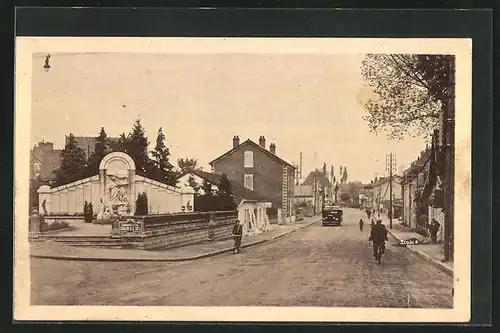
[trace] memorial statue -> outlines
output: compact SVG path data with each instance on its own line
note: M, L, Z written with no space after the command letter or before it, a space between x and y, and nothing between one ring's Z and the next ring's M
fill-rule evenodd
M46 208L46 203L47 199L44 199L42 203L43 215L48 215Z

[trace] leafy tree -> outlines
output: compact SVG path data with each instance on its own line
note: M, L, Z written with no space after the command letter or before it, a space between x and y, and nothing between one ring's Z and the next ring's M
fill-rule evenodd
M204 193L203 195L207 197L214 197L215 194L213 188L212 189L212 184L210 183L205 179L204 179L201 187Z
M413 55L391 54L368 54L362 64L362 75L365 83L373 89L375 96L367 101L365 107L368 113L364 118L368 123L371 130L376 133L386 132L391 139L402 139L407 134L417 136L429 137L434 129L438 126L440 111L447 112L454 108L455 82L455 57L451 55Z
M184 173L192 171L196 169L198 165L198 161L196 159L192 158L181 158L177 160L178 167L181 173Z
M64 148L61 153L61 161L60 168L56 172L56 186L64 185L84 178L87 174L87 159L85 153L81 148L77 146L76 141L74 135L70 133L68 140Z
M199 193L195 195L195 211L213 211L217 210L216 203L215 192L212 188L212 184L205 179L204 180L201 187L203 191L203 195L199 194Z
M103 126L101 130L99 134L96 138L94 151L90 157L89 162L89 175L94 175L98 174L99 170L99 165L104 156L109 153L110 149L109 140Z
M221 179L216 196L217 204L219 210L223 210L228 211L236 209L236 205L234 201L233 193L232 191L231 184L226 174L222 173Z
M169 162L170 151L165 144L165 136L162 131L161 126L158 131L155 148L151 153L153 157L151 164L152 168L151 172L156 180L175 186L177 182L177 175L174 170L174 166Z
M188 179L188 183L186 185L191 187L195 191L195 195L199 193L200 186L196 181L195 179L191 174Z

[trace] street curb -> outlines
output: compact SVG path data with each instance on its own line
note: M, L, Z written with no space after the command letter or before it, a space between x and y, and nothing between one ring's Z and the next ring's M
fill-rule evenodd
M73 261L89 261L112 262L174 262L191 261L206 258L233 251L233 247L231 247L191 257L171 258L114 258L98 257L64 256L40 255L29 255L32 258L60 260ZM289 234L301 229L308 227L317 222L317 220L310 223L280 234L268 239L264 239L244 244L240 247L245 248L271 241Z
M300 230L310 226L314 224L315 223L319 222L319 220L316 220L314 221L304 225L301 225L296 228L282 233L275 236L273 236L271 240L274 240L290 234L298 230Z
M195 256L190 257L170 258L115 258L103 257L63 256L41 255L29 255L33 258L48 259L58 260L77 261L93 261L116 262L173 262L190 261L200 259L217 255L232 251L234 248L225 248L220 250L219 250ZM244 248L263 243L269 241L265 239L242 245L242 248Z
M407 245L406 248L407 248L411 251L416 254L423 259L427 261L447 274L453 277L454 273L453 270L442 263L440 261L433 258L429 255L422 251L417 249L410 245ZM399 242L402 240L400 239L391 232L390 229L387 229L388 233L393 237Z

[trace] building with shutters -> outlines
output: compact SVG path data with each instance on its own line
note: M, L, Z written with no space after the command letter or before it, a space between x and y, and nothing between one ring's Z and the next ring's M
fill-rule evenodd
M249 139L241 143L238 136L234 136L232 148L220 156L210 162L213 173L222 175L224 172L230 180L241 184L247 188L263 195L270 200L272 205L267 212L272 222L275 218L278 223L290 223L295 221L295 167L278 156L276 152L276 145L272 142L267 150L265 136L260 136L258 144Z

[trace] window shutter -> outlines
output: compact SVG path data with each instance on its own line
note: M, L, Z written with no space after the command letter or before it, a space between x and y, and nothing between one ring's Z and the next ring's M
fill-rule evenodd
M251 151L245 151L244 154L244 167L251 168L252 168L254 164L253 161L253 152Z
M245 174L244 177L244 186L248 189L253 190L253 174Z

